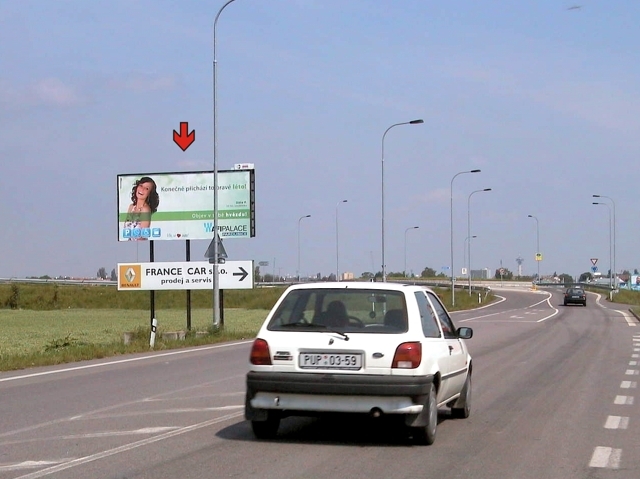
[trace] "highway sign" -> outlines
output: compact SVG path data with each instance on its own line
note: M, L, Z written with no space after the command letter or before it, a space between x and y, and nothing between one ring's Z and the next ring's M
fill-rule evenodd
M538 261L542 261L542 254L540 253L536 253L536 255L535 260Z
M153 262L149 263L118 263L118 290L182 290L213 289L213 265L208 262ZM252 289L254 285L253 272L253 261L228 261L218 266L219 289Z
M598 258L591 258L590 260L594 266L597 264Z
M505 271L505 269L504 268L500 268L499 271L500 275L504 275Z
M598 271L598 267L596 266L592 266L591 269L593 273L594 271L594 273Z

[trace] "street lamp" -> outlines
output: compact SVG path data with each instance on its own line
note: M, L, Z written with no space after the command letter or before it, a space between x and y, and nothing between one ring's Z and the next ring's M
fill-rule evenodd
M216 15L213 26L213 178L214 182L213 227L214 234L213 243L214 262L213 273L213 293L214 327L220 326L220 306L218 272L219 251L218 238L218 181L217 158L217 69L216 46L216 33L217 23L220 15L226 6L236 0L228 0L219 10Z
M476 193L483 192L487 192L493 190L490 188L486 188L484 189L476 190L468 195L468 239L471 238L470 215L470 201L472 196ZM469 239L468 244L468 283L469 295L471 295L471 240Z
M539 221L537 217L533 215L528 215L528 217L533 218L536 220L536 235L537 241L536 252L537 272L537 278L538 284L541 280L540 275L540 263L541 259L540 254L539 239Z
M452 178L450 184L450 235L451 245L450 250L451 258L450 256L451 261L450 265L451 271L451 284L452 302L452 306L455 306L455 295L454 264L453 241L453 182L458 175L469 173L477 173L482 171L479 169L473 169L475 170L464 171L456 173Z
M302 219L311 217L310 213L309 215L305 215L300 217L298 221L297 238L298 239L297 248L298 257L297 260L297 270L296 274L298 283L300 280L300 224Z
M382 278L383 282L386 281L385 249L385 228L384 205L384 140L389 130L397 126L404 125L411 125L424 123L423 119L417 119L411 121L393 124L386 129L382 137L381 173L382 171L381 180L381 217L382 223L381 227L382 245Z
M409 227L405 229L404 240L404 267L403 274L405 278L406 276L406 266L407 260L406 262L407 254L407 232L414 229L419 229L419 226L412 226L414 227Z
M465 239L463 255L463 264L466 265L467 265L467 241L470 241L470 239L471 238L467 237ZM477 238L477 235L474 235L470 237L473 238ZM469 273L470 272L466 273L469 274Z
M338 230L339 232L338 215L338 206L342 203L349 202L345 199L340 201L336 205L335 223L336 231L336 281L340 281L339 270L339 235Z
M616 278L615 283L615 289L618 289L618 284L616 264L616 206L615 201L611 198L607 196L601 195L595 195L594 193L593 197L598 198L605 198L611 201L613 208L613 273Z
M608 203L600 202L593 202L592 205L602 205L607 207L609 212L609 267L610 269L609 276L610 290L613 286L613 281L612 277L614 273L614 268L612 265L612 209Z

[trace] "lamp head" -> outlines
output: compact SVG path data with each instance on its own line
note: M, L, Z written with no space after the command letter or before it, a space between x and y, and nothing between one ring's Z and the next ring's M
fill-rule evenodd
M477 173L482 171L479 169L473 169L475 170L470 170L470 173Z
M417 120L413 120L408 123L410 124L420 124L424 123L423 119L415 119Z

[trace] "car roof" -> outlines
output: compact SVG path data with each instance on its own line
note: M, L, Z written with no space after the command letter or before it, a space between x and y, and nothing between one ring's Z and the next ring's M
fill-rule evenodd
M416 285L404 283L386 282L347 281L343 282L319 282L301 283L292 285L286 290L303 289L353 289L376 290L412 291L425 290L432 292L434 291L426 285Z

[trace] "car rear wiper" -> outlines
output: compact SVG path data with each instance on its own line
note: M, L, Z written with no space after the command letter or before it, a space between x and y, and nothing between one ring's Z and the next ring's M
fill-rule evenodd
M322 332L331 332L340 335L345 341L349 341L349 336L345 333L326 326L326 325L315 323L295 322L297 323L288 323L280 325L280 328L291 329L304 328L312 331L316 329L322 330Z

